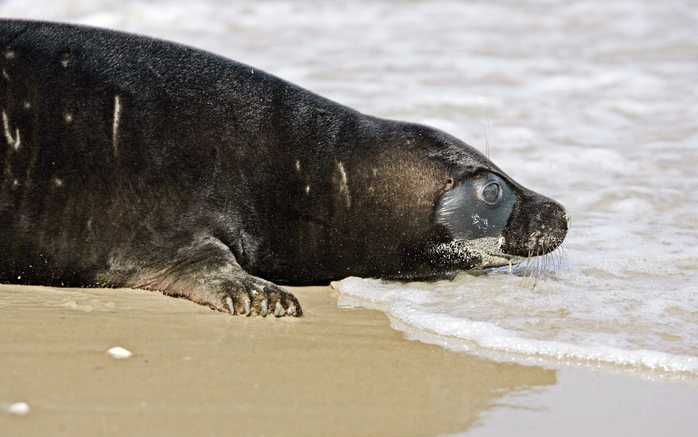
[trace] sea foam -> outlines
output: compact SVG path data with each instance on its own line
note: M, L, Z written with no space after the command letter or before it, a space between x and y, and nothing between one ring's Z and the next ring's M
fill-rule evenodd
M407 332L413 338L435 343L447 348L466 351L506 360L525 361L529 358L539 358L550 363L619 366L645 370L698 375L698 357L686 354L665 352L668 343L656 340L659 332L645 329L640 337L629 326L613 331L606 328L618 316L615 311L586 312L594 305L581 299L576 303L568 296L564 298L564 309L544 292L524 288L521 294L513 289L497 292L488 287L488 292L472 291L473 287L483 286L487 278L468 278L462 274L454 282L442 281L435 283L401 283L351 277L331 284L341 294L340 306L358 306L385 311L395 322L393 326ZM639 326L648 323L662 324L652 320L652 314L648 313L645 320L638 319L638 314L630 315ZM500 272L493 274L492 282L502 285L497 276L510 276ZM540 305L530 304L537 296ZM642 349L641 344L649 345Z

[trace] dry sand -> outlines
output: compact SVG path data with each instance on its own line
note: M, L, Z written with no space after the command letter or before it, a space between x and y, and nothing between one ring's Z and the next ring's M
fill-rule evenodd
M387 318L377 311L337 309L335 293L326 287L292 289L304 305L305 316L301 319L245 318L228 316L191 303L153 293L131 290L69 289L0 285L0 436L94 436L105 435L144 436L423 436L488 430L488 424L503 425L502 433L516 432L516 421L529 424L533 417L548 423L541 413L520 417L520 399L528 406L527 396L549 392L558 382L558 371L514 364L501 364L408 340L390 328ZM698 399L694 386L676 385L668 393L685 393L675 404ZM27 402L31 410L23 417L6 412L12 402ZM116 360L105 352L118 345L134 353L131 358ZM637 379L632 383L644 387L651 383ZM566 386L587 387L583 380ZM599 398L610 399L602 387ZM568 389L564 399L576 396Z

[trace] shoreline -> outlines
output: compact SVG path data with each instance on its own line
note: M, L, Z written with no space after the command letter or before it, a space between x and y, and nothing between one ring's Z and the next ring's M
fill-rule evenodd
M0 406L25 401L31 409L25 416L14 416L0 410L0 428L8 436L85 435L124 433L128 435L210 435L397 436L459 435L467 431L477 434L518 422L555 423L555 415L535 410L535 405L564 388L555 405L575 404L577 395L595 381L627 381L626 376L500 363L408 339L390 327L389 318L379 311L337 308L337 293L327 287L290 288L303 304L305 317L275 319L232 317L180 299L170 298L157 293L124 289L66 289L45 287L0 285L0 326L4 335L0 338L0 376ZM672 406L690 415L690 399L698 400L696 386L650 382L634 378L626 386L683 393ZM133 357L116 360L105 352L116 345L133 352ZM610 392L601 386L597 405L623 396L623 390ZM667 416L654 420L681 430L675 417ZM637 422L631 409L620 409L622 421Z

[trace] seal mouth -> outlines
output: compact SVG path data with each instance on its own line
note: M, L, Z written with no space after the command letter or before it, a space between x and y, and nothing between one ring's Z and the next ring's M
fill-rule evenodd
M485 253L486 257L483 257L483 263L482 268L494 268L503 267L508 265L512 267L516 264L523 262L527 258L520 256L507 254L499 252L501 253Z
M501 248L503 244L503 238L487 237L468 240L455 240L470 251L474 255L480 260L473 268L485 269L501 267L518 263L526 259L525 257L513 254L504 253Z

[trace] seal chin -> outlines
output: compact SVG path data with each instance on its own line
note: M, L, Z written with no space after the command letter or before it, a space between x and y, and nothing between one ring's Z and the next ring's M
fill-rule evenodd
M490 237L486 237L462 242L469 248L472 253L476 254L479 259L479 263L472 268L479 269L483 269L501 267L516 264L524 260L524 257L503 253L502 248L504 241L503 237L498 238Z
M494 237L484 237L475 239L457 239L446 243L442 243L432 248L429 252L429 257L435 271L446 272L455 272L465 270L480 270L516 264L524 260L524 257L504 253L501 249L503 239Z
M482 259L483 261L481 267L482 269L495 268L507 266L512 266L517 264L525 260L525 258L520 256L510 255L502 253L496 254L491 254L489 253L484 255Z

